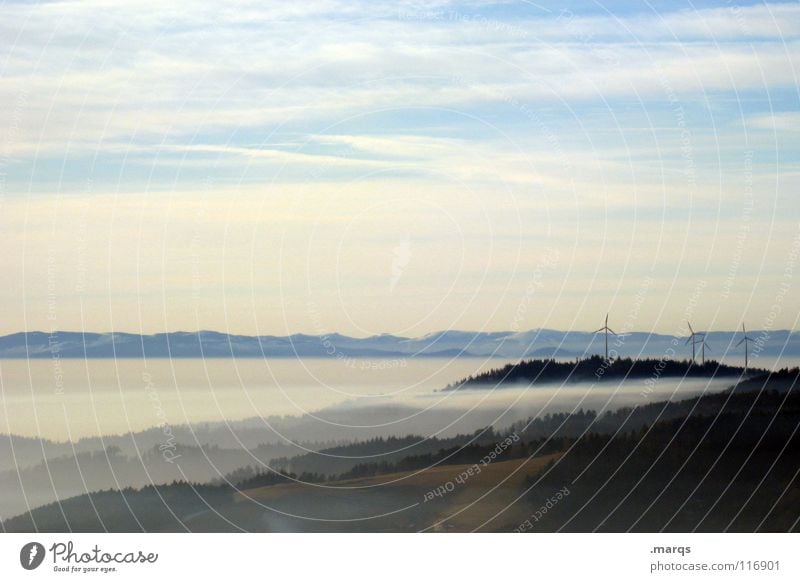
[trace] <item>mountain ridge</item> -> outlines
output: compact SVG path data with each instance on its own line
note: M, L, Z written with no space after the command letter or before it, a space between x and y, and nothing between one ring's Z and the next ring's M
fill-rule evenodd
M563 331L547 329L533 329L526 331L491 332L447 330L416 337L382 334L361 338L335 333L314 335L294 334L285 336L229 334L211 330L163 332L152 334L139 334L127 332L107 332L43 331L17 332L0 337L0 359L73 358L230 358L326 357L342 359L349 358L430 358L479 357L520 358L552 354L556 357L577 357L603 352L604 335L585 331ZM691 348L685 344L687 337L641 331L633 331L620 336L611 336L609 345L611 355L634 357L691 354ZM748 332L755 340L751 353L769 355L800 356L800 333L787 330L753 330ZM716 358L743 353L742 348L736 346L742 334L737 331L704 332Z

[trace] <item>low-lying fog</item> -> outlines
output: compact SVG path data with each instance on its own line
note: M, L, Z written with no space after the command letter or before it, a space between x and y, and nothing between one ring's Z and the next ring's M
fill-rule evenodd
M265 427L291 439L318 440L360 439L373 436L418 434L447 436L492 424L501 427L528 416L577 408L603 410L666 399L681 398L728 387L730 380L699 381L662 378L649 390L643 381L631 380L619 383L520 386L443 392L441 388L466 376L504 365L506 361L493 359L349 360L318 359L248 360L219 359L215 360L44 360L0 362L1 395L4 414L0 415L0 433L11 433L60 441L141 431L155 426L168 427L200 423L229 423L234 427Z
M379 437L415 435L419 438L383 455L440 446L427 438L469 433L489 425L502 429L515 421L552 412L586 409L605 410L725 389L733 380L698 381L662 378L651 388L638 379L619 383L516 386L447 391L441 389L464 377L506 364L502 360L438 359L400 361L379 360L217 360L66 360L0 361L0 433L20 435L13 438L0 434L0 518L16 515L30 508L91 491L184 480L209 483L246 466L262 467L291 463L291 458L345 442ZM318 469L329 475L350 467L329 455L312 455L325 461ZM349 456L351 466L360 459Z

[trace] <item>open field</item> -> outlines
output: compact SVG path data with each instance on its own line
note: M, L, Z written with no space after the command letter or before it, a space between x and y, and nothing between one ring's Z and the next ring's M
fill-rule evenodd
M449 465L414 471L343 481L323 486L293 483L246 490L236 495L237 514L246 507L251 526L270 531L329 531L333 530L406 531L432 530L437 531L510 530L525 518L520 503L513 504L525 479L539 472L560 454L490 463L460 484L455 481L475 465ZM435 497L430 492L449 483L453 484L452 490ZM311 520L303 516L315 516ZM202 528L200 523L191 524Z

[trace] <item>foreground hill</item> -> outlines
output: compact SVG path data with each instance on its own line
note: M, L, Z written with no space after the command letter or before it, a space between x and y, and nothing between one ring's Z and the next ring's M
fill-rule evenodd
M392 460L363 462L330 479L318 473L243 475L237 486L175 484L156 487L97 492L48 505L3 522L4 531L581 531L798 531L800 520L800 391L797 386L800 369L762 375L726 392L671 403L661 402L599 416L589 412L546 417L479 440L471 436L460 445ZM380 448L381 443L371 443L366 449Z
M180 531L207 532L235 531L288 532L329 532L470 531L493 519L506 508L514 504L526 479L536 476L560 454L551 454L533 458L520 458L492 463L461 485L456 480L474 468L473 464L442 465L420 470L389 473L375 476L340 480L323 484L287 482L237 491L221 486L201 486L182 483L138 490L106 491L74 498L44 507L4 523L5 531L95 532ZM500 520L492 529L513 529L522 517L515 510ZM434 496L431 492L449 483L453 483L453 490Z

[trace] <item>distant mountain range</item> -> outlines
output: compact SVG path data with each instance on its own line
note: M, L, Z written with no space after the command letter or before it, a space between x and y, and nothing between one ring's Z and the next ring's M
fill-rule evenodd
M334 333L326 335L254 336L235 335L211 331L162 333L149 335L127 333L39 332L22 332L0 337L0 358L200 358L321 357L346 358L495 357L499 358L546 357L568 358L604 353L604 336L589 332L536 329L523 332L492 332L444 331L413 338L385 334L362 338L356 338ZM612 356L683 358L691 354L691 346L685 345L686 338L645 332L632 332L624 336L609 336L609 349ZM747 333L754 340L749 347L751 356L800 356L800 332L751 330ZM718 331L705 334L710 351L707 356L717 358L743 356L743 346L735 347L741 336L740 332Z

